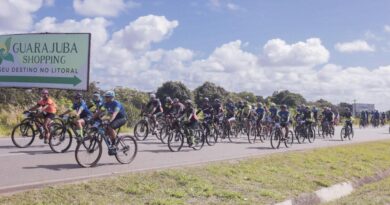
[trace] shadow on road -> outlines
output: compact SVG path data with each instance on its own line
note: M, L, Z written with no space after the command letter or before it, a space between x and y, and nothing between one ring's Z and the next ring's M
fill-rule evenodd
M23 167L23 169L47 169L57 171L73 169L76 169L81 168L79 165L75 164L59 164L55 165L38 165L34 167Z
M19 148L13 145L0 145L0 149L10 149L14 148L18 149L22 149L24 148ZM29 148L40 148L45 146L43 145L32 145L34 146L29 146Z
M263 147L259 146L257 147L247 147L247 149L253 149L266 150L271 150L274 148L268 147Z
M48 150L38 150L34 151L30 150L20 150L22 151L9 152L15 154L19 154L21 153L30 155L45 154L56 154L52 151Z

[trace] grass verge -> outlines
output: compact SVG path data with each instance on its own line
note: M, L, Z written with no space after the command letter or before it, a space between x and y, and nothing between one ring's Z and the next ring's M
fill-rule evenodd
M369 176L379 171L390 167L390 141L376 142L350 145L306 151L283 153L237 161L221 162L203 166L159 171L151 171L143 173L136 173L75 184L61 185L0 197L0 204L268 204L277 202L325 187L357 177Z

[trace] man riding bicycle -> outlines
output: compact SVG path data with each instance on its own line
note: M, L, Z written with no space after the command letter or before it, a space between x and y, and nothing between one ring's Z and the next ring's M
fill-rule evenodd
M34 107L30 108L29 111L37 110L37 109L42 112L42 116L41 116L44 120L43 127L45 131L44 142L46 144L48 143L49 135L49 124L51 123L55 116L56 111L57 111L55 102L49 97L49 93L48 90L44 89L41 93L42 98L37 103Z
M193 106L192 101L188 99L188 100L185 101L185 109L181 117L178 118L183 119L184 117L184 130L185 134L189 136L189 142L188 142L190 147L195 143L193 134L194 136L193 130L197 127L198 123L198 117L197 117L195 108Z
M76 126L76 130L77 137L79 137L83 138L84 136L83 129L84 125L90 121L92 117L92 114L88 108L87 104L86 103L82 98L82 94L81 93L77 93L74 97L73 106L65 112L59 116L61 117L69 113L73 110L76 111L76 116L77 121L75 121Z
M290 115L288 110L287 109L287 105L281 105L280 108L281 109L278 113L278 117L279 119L280 125L285 131L285 139L287 139L288 138L289 128Z
M345 116L344 116L346 119L345 124L346 122L346 125L350 127L351 130L353 130L352 119L352 113L349 108L346 108ZM348 136L343 136L346 137Z
M151 94L150 97L150 99L146 106L147 113L151 115L151 119L154 124L155 124L154 128L158 127L158 123L157 118L163 115L163 110L161 102L156 96L155 94ZM155 130L152 131L155 132Z
M257 126L261 126L261 121L263 120L265 111L263 107L262 103L259 102L257 106L256 112L257 118Z
M225 107L226 107L226 116L229 126L231 126L231 124L235 122L235 114L236 108L232 100L230 99L228 99L228 102Z
M117 129L126 124L127 120L127 114L124 108L120 102L116 100L114 100L115 96L115 92L113 91L107 91L104 95L105 103L104 101L103 107L106 112L110 115L109 124L109 126L107 130L107 134L108 134L112 142L111 146L110 147L111 150L115 150L116 137L117 133L116 134L115 129Z

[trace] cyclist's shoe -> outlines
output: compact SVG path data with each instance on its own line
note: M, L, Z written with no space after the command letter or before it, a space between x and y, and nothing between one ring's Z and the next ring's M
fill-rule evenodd
M108 155L112 156L117 154L117 150L116 146L112 145L110 147L109 145L108 151Z

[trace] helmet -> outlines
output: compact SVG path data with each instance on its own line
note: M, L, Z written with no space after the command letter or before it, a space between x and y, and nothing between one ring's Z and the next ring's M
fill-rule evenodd
M207 96L206 98L205 96L204 101L209 102L209 98Z
M246 101L244 101L244 105L248 105L248 102Z
M192 101L189 99L188 98L185 102L186 105L192 105Z
M46 89L45 89L41 91L41 94L49 94L48 90Z
M79 93L76 93L76 96L75 94L74 99L81 99L83 97L81 93L77 92Z
M174 101L169 97L166 97L165 101L171 103Z
M104 97L109 97L114 98L115 96L115 92L110 90L111 91L107 91L104 95Z
M216 104L217 103L220 103L221 102L220 99L215 99Z
M263 105L260 101L257 105L259 107L263 107Z
M288 106L284 104L279 107L286 109L287 107Z
M271 107L275 107L277 105L275 103L271 103Z
M150 99L154 100L155 98L156 100L156 95L152 93L151 95L150 93Z
M174 103L178 103L179 101L179 99L178 98L174 98L173 101Z

